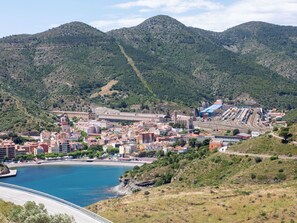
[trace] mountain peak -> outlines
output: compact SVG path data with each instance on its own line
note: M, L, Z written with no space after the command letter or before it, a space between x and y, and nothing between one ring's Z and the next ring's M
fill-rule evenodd
M104 33L97 29L91 26L81 22L74 21L74 22L67 23L54 28L48 30L44 32L37 34L38 37L47 37L66 36L79 36L83 35L96 36L100 36L105 35Z
M182 28L186 27L186 26L177 20L169 16L165 15L159 15L150 18L146 20L137 27L148 28L158 28L156 27L163 28L183 27Z
M280 26L264 22L258 21L251 21L233 27L228 29L225 31L223 32L227 32L237 30L243 30L254 33L255 32L266 27L272 28L274 27L278 27Z

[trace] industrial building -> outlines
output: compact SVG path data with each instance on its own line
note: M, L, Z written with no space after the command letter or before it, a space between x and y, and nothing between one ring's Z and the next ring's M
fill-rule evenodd
M222 100L217 100L214 104L209 107L206 108L199 113L199 116L205 118L211 117L214 116L221 111L222 111L221 109L223 105L223 104Z

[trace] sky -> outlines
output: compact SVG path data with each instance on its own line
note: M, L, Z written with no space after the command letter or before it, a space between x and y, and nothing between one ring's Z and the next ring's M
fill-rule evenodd
M32 34L44 31L68 22L77 21L83 22L95 27L103 31L107 31L118 28L135 26L142 22L146 19L158 15L168 15L189 26L215 31L222 31L245 22L252 21L262 21L276 24L297 26L297 0L162 0L59 0L0 0L0 37L17 34Z

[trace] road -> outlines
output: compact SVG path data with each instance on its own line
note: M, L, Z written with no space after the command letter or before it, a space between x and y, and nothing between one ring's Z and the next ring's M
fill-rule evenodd
M246 153L242 153L228 150L224 151L217 150L221 153L232 155L243 156L249 156L254 157L269 158L273 156L274 155L264 154L256 154ZM279 155L278 158L281 159L293 160L297 160L297 156L291 156Z
M7 186L1 186L0 184L0 199L4 200L5 201L14 203L18 205L22 205L28 201L35 201L36 203L40 203L44 204L49 214L54 214L65 213L69 215L74 217L76 223L100 223L100 222L104 223L109 222L108 220L104 221L105 220L99 220L95 219L89 215L75 208L68 205L49 198L39 195L17 189L8 188Z

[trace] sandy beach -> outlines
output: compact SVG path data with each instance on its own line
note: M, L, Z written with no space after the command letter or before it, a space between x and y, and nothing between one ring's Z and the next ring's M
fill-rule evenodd
M129 167L140 166L142 165L146 162L136 161L122 161L102 160L95 160L91 162L87 162L86 160L64 160L60 161L46 161L38 163L34 162L20 163L11 163L6 165L10 168L26 167L33 166L43 166L62 165L86 165L91 166L89 165L106 166L131 166Z

